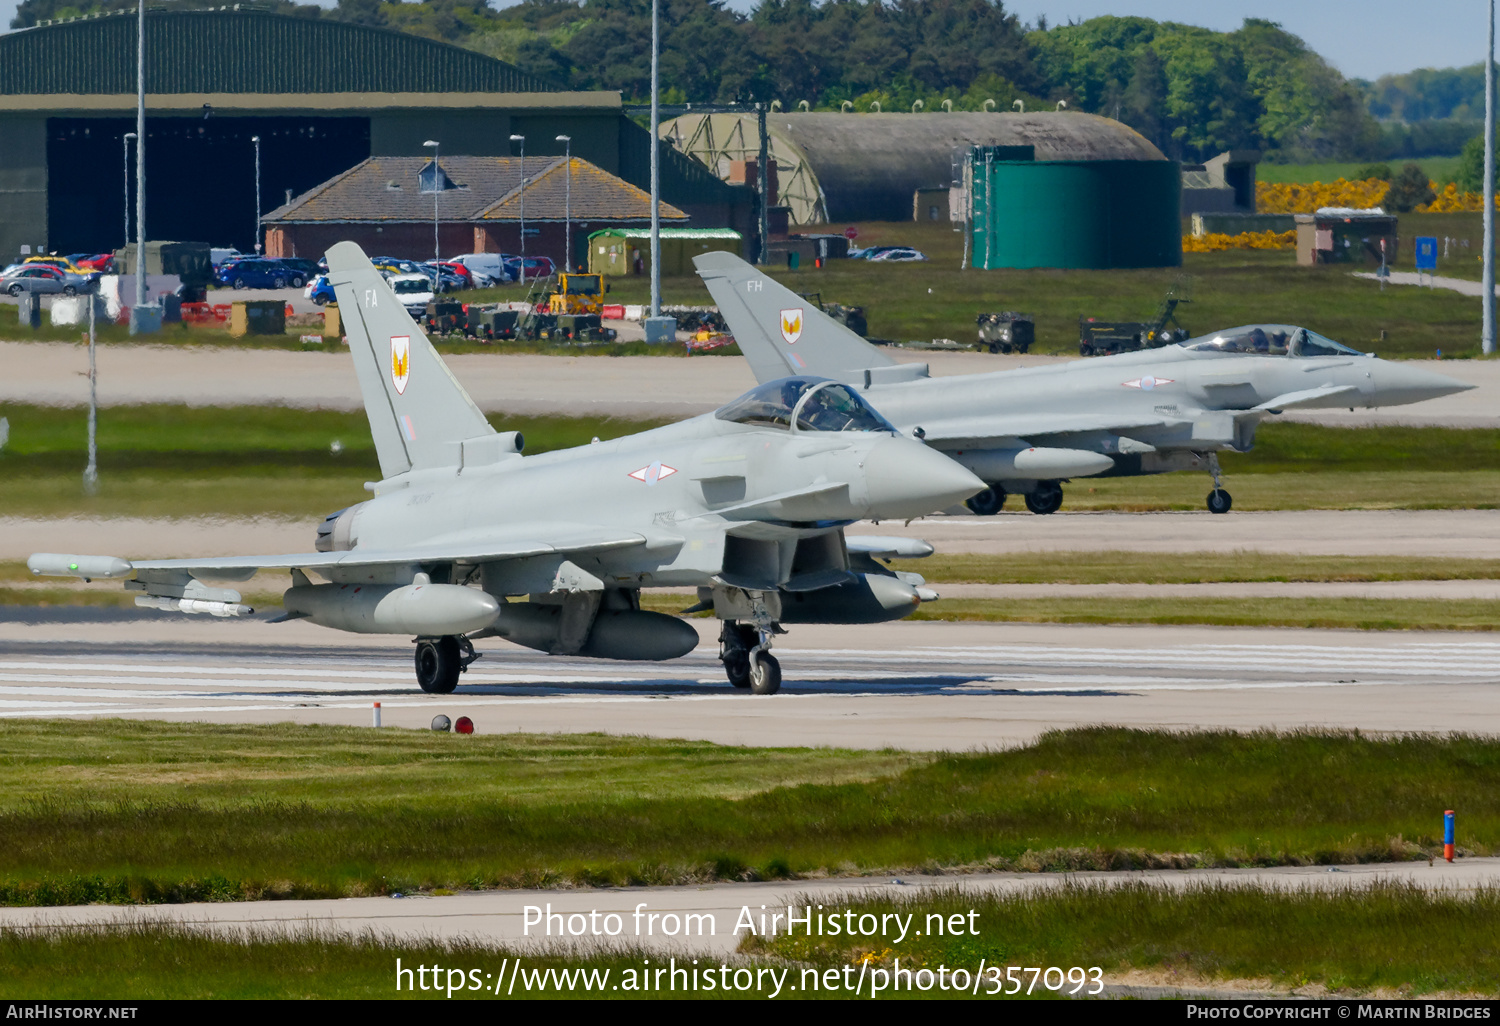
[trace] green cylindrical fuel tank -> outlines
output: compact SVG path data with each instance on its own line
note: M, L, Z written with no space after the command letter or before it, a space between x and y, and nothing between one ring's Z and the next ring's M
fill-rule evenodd
M975 158L972 169L974 219L973 266L980 268L1083 268L1094 269L1177 266L1181 265L1180 168L1175 162L1135 160L1050 161L986 161Z

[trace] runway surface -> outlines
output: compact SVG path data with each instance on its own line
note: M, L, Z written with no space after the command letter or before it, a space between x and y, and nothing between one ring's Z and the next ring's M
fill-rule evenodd
M713 621L695 620L704 644L684 659L662 664L634 664L549 656L491 640L452 696L425 696L413 683L410 639L346 636L301 623L217 622L107 610L19 611L10 606L0 620L0 716L33 718L114 716L222 722L315 722L368 726L377 700L387 727L425 728L436 714L472 716L479 732L603 732L701 739L734 745L812 745L919 750L969 750L1025 744L1050 729L1105 723L1142 727L1255 729L1352 728L1379 731L1500 731L1500 638L1457 633L906 622L872 626L799 626L776 644L785 679L781 695L755 696L729 688L716 659Z
M1408 883L1426 890L1464 892L1500 885L1500 858L1476 858L1432 865L1420 862L1254 869L1047 873L996 873L701 885L697 887L618 888L602 890L494 891L435 896L203 903L162 906L0 907L0 928L45 928L169 922L220 933L375 935L402 940L467 940L539 953L605 944L627 944L653 951L730 955L749 931L735 928L747 908L758 931L761 913L820 904L824 915L841 914L849 902L865 898L919 899L923 894L957 889L972 895L1013 894L1064 886L1144 883L1176 890L1208 885L1240 885L1282 890L1331 890L1389 882ZM881 941L884 947L897 940L898 925L890 922ZM920 912L909 924L910 933L928 928ZM695 915L696 932L684 936L688 915ZM617 936L592 936L594 931L619 930Z
M485 353L443 356L446 363L484 411L522 415L577 414L633 418L684 417L713 410L756 384L746 361L736 357L573 357ZM98 348L99 401L104 405L163 403L197 406L261 404L352 410L363 408L352 363L346 352L297 352L284 350L111 344ZM1464 393L1412 405L1373 410L1302 411L1284 418L1340 425L1387 424L1500 427L1494 396L1500 393L1500 362L1472 360L1410 361L1409 366L1430 369L1480 387ZM82 405L87 403L87 348L77 344L0 342L0 402ZM1003 356L975 353L892 353L901 362L928 362L933 376L979 373L1065 361L1063 357Z

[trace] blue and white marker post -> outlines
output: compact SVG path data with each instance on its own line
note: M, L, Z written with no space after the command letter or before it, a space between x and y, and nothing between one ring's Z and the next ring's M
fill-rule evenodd
M1423 272L1427 274L1429 287L1432 286L1432 278L1437 268L1437 237L1417 237L1415 241L1415 267L1418 274L1419 285Z
M1453 810L1446 810L1444 816L1444 857L1447 862L1452 863L1454 859L1455 839L1455 814Z

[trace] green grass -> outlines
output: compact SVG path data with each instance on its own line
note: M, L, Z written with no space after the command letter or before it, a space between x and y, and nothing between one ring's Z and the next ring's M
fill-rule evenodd
M909 619L949 621L1060 623L1132 623L1379 630L1500 630L1500 600L1394 599L1340 597L1276 598L1208 597L1200 596L1159 598L1133 597L1070 596L1016 599L945 598L932 606L924 605Z
M1500 579L1500 560L1420 557L1356 557L1253 552L1175 552L1166 560L1160 554L1125 551L986 554L936 554L921 560L893 562L897 568L919 570L929 581L947 583L1023 584L1042 583L1083 584L1120 583L1170 584L1238 582L1346 582ZM6 577L0 564L0 581Z
M0 414L10 421L10 440L0 455L0 515L314 515L367 499L362 483L380 477L364 413L264 407L197 408L169 405L107 407L99 417L100 495L82 495L81 471L86 461L86 410L0 402ZM1222 462L1237 509L1384 508L1492 508L1500 495L1500 430L1388 427L1349 429L1292 423L1263 424L1252 453L1223 455ZM1065 485L1065 509L1200 510L1209 487L1207 475L1178 473L1141 478L1087 478ZM582 417L519 417L499 413L490 417L497 427L523 431L529 454L585 444L593 437L614 438L665 423Z
M893 264L834 260L821 269L771 270L772 276L797 292L820 292L824 301L865 306L871 336L897 340L974 339L977 313L1012 309L1036 315L1037 352L1077 354L1079 315L1106 320L1145 320L1152 316L1166 289L1182 274L1194 277L1192 302L1179 310L1178 319L1197 334L1237 324L1273 321L1302 324L1359 349L1388 357L1431 357L1438 348L1448 357L1479 355L1480 304L1451 291L1393 287L1382 292L1374 283L1349 276L1356 267L1299 268L1292 251L1186 254L1182 268L1095 271L1031 270L959 271L963 237L942 225L898 222L860 224L860 244L912 244L927 254L930 262ZM1469 215L1402 215L1403 253L1409 267L1412 234L1478 236L1479 214ZM663 299L665 303L708 304L712 300L696 276L663 278ZM616 279L610 299L623 303L645 302L648 284L644 279ZM1439 262L1443 274L1460 261L1456 256Z
M1103 968L1105 981L1127 970L1144 971L1160 985L1191 987L1230 981L1259 981L1258 989L1290 990L1316 984L1342 995L1376 991L1398 998L1435 993L1496 995L1500 965L1500 889L1485 888L1469 893L1425 891L1408 884L1382 884L1329 891L1307 889L1282 892L1222 883L1191 886L1180 892L1140 882L1110 886L1073 885L1001 896L966 894L961 889L902 900L862 900L848 905L858 914L911 914L913 933L894 947L880 939L783 936L768 943L757 938L741 947L747 954L773 955L823 970L861 961L886 972L871 979L890 982L894 968L961 968L971 971L978 965ZM979 935L940 933L927 925L952 914L979 925ZM1030 985L1046 997L1046 984L1021 970L1018 989Z
M237 726L107 721L0 723L0 904L55 904L345 896L417 889L663 883L962 867L1027 870L1332 863L1425 857L1436 848L1443 808L1463 809L1463 851L1490 854L1500 840L1500 741L1470 736L1377 738L1345 733L1167 733L1098 728L1049 733L1030 747L996 753L938 756L830 750L728 748L705 743L596 736L459 735L319 726Z
M286 938L251 935L209 936L176 926L138 925L115 929L67 929L38 932L0 928L0 960L7 968L0 980L0 999L46 1000L129 999L407 999L418 1000L481 999L509 1001L541 997L599 998L684 997L699 1000L727 996L715 991L684 995L631 986L649 967L661 964L658 952L628 949L588 955L544 955L484 945L471 940L410 942L372 936L339 939L306 929ZM603 979L603 987L559 986L554 970L572 975L579 969ZM779 959L705 958L704 965L777 965ZM510 984L513 961L520 957L515 987L493 992L495 976ZM431 974L415 975L418 968L439 967L442 986L433 987ZM397 991L398 958L400 968L412 970ZM477 979L484 989L470 991L465 985Z
M907 936L837 938L784 935L769 941L751 937L729 958L688 951L673 963L659 952L630 948L542 954L465 940L447 942L319 935L307 929L276 937L241 932L212 936L178 926L138 924L96 929L0 930L0 1000L190 999L521 999L545 996L714 999L726 994L702 987L705 969L723 981L721 968L773 970L782 982L779 995L770 976L741 973L737 995L801 999L852 997L856 980L862 996L906 998L961 996L946 974L999 965L999 974L983 973L979 990L986 998L1012 991L1038 999L1094 989L1098 978L1109 995L1123 979L1194 990L1241 985L1283 993L1319 986L1334 996L1495 995L1500 966L1500 891L1430 892L1407 885L1380 884L1329 891L1281 891L1204 883L1175 891L1135 881L1111 886L1069 884L998 896L967 893L958 887L893 901L858 899L823 908L823 914L911 916ZM644 968L694 967L699 971L697 991L639 989ZM958 936L929 929L929 916L954 917L975 928ZM1034 979L1025 967L1063 966L1065 975ZM514 990L508 986L516 958L520 959ZM941 966L947 990L932 985ZM792 897L795 907L823 902ZM1067 981L1066 968L1084 968ZM830 969L841 986L828 987ZM1018 969L1007 983L1005 967Z
M100 494L89 498L82 494L81 475L86 459L86 410L0 403L0 412L11 424L10 441L0 453L0 477L7 485L0 493L0 515L48 516L61 514L176 516L201 514L310 516L368 499L363 483L381 477L365 413L271 407L202 408L156 405L110 407L101 412L98 424ZM498 415L491 418L499 428L524 432L528 454L585 444L593 437L612 438L653 427L666 421L630 421L593 417L522 417ZM336 441L343 449L336 455L330 448Z
M1361 169L1372 163L1386 163L1398 175L1407 163L1417 163L1440 188L1454 180L1461 158L1457 155L1380 161L1334 162L1299 164L1281 164L1259 163L1256 168L1257 180L1272 183L1308 183L1319 182L1330 183L1339 178L1351 179Z

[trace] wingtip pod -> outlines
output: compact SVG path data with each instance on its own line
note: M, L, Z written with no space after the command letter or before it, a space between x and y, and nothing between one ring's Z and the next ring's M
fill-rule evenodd
M129 578L135 569L129 561L117 557L42 553L34 553L27 559L27 567L33 575L42 576L75 577L91 579L112 579Z

